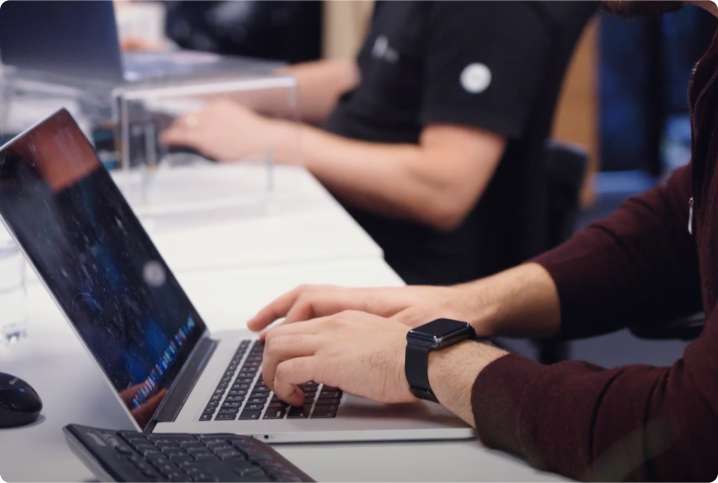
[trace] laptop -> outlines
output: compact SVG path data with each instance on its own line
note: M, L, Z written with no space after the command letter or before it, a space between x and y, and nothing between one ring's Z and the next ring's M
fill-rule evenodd
M262 343L247 331L210 332L196 310L69 113L63 109L0 148L0 216L93 357L138 430L166 432L226 432L250 435L271 442L297 442L450 439L471 438L473 430L439 405L427 402L399 405L383 405L309 381L302 386L306 396L305 406L293 409L277 399L261 379Z
M149 83L168 79L177 80L189 80L261 72L265 72L279 64L246 58L221 56L210 53L185 50L157 53L123 53L120 46L113 2L109 0L77 1L39 1L9 0L0 7L0 55L4 63L27 72L46 72L72 79L93 80L115 84L138 83Z

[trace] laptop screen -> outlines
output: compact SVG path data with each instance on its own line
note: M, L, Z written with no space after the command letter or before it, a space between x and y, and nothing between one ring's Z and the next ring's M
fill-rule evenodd
M85 343L140 426L145 426L205 329L204 324L107 172L100 164L91 146L67 111L63 109L0 150L0 213Z

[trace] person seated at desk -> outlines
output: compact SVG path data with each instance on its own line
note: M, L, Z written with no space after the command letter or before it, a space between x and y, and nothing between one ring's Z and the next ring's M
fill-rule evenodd
M485 445L514 453L540 468L584 480L626 480L713 481L718 475L718 311L718 211L715 200L718 195L718 145L712 140L718 127L718 32L694 71L690 92L693 133L692 161L655 189L627 201L613 215L580 231L569 241L529 262L490 277L451 287L416 287L373 289L301 287L278 298L249 321L249 327L259 331L283 316L286 321L265 333L264 381L282 399L298 406L304 396L296 385L312 380L385 403L413 402L417 399L408 381L418 371L439 403L473 426ZM467 340L425 354L422 367L410 353L409 330L441 317L468 321L479 336L587 337L613 331L627 325L647 327L703 309L707 317L701 335L687 347L682 358L669 368L634 365L608 369L573 360L546 366L509 353L486 342ZM609 2L614 10L654 12L676 8L676 2L624 2ZM697 2L717 17L718 8L713 2Z
M561 81L576 40L596 6L592 2L377 2L369 31L356 62L327 61L288 68L298 80L302 121L322 125L324 130L258 114L229 101L220 102L179 119L161 138L166 144L187 146L223 162L264 154L272 145L274 161L284 164L302 164L327 186L383 249L388 263L409 283L457 283L493 273L536 254L545 243L530 240L542 215L545 185L540 154L548 134Z

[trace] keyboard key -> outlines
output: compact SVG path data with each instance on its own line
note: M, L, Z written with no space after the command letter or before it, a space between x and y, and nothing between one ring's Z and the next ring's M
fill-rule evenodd
M215 452L216 456L222 460L232 459L237 458L246 459L243 454L232 448L224 450Z
M309 415L310 409L303 406L304 407L291 407L287 415L288 418L305 418L309 417Z
M256 404L258 403L255 403L251 404L246 404L244 410L247 411L259 411L261 412L264 408L264 403Z
M171 473L175 472L177 469L177 467L168 463L166 464L156 464L154 465L156 469L166 477Z
M162 455L151 455L146 457L147 460L156 467L158 468L161 466L165 465L169 465L170 463L168 459Z
M212 445L210 450L216 454L220 452L229 450L233 450L234 448L226 442L222 443L224 444L218 445Z
M165 475L169 481L174 482L182 482L186 481L186 477L181 473L176 471L174 471Z
M312 418L332 418L336 417L337 412L337 408L332 406L317 406L314 410L311 415Z
M113 448L119 453L125 455L133 454L134 453L132 449L128 446L122 444L118 444Z
M219 421L223 421L232 420L236 419L237 413L238 412L234 412L232 413L222 413L218 414L215 418L215 420Z
M286 408L278 407L269 407L264 415L264 419L282 419L286 413Z
M198 460L216 459L216 456L212 453L208 451L205 451L201 452L197 452L192 454L192 457L196 460L200 461Z
M254 420L259 419L261 414L261 410L247 410L245 409L241 414L239 418L239 419L244 420Z
M142 455L146 458L150 458L163 456L163 454L160 450L156 449L147 449L143 451L142 450Z

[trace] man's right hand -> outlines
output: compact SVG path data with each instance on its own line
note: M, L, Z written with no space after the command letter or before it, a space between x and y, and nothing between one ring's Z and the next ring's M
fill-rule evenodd
M390 317L412 327L418 326L436 318L445 317L469 321L476 311L472 304L476 298L470 296L467 286L441 287L419 286L373 288L349 288L326 285L303 285L280 296L260 311L248 322L248 327L255 331L261 330L280 318L284 318L284 324L335 314L347 310L357 310L384 317Z

